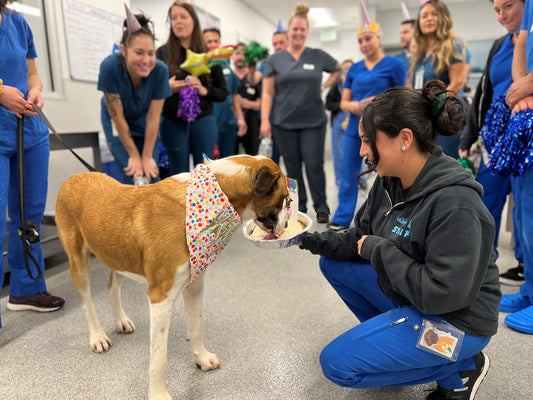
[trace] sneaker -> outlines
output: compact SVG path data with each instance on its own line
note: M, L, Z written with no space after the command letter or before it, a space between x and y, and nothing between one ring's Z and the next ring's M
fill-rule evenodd
M514 329L523 333L533 334L533 306L530 306L522 310L506 316L504 320L505 324Z
M318 212L317 215L317 223L325 224L329 222L329 215L326 213L322 212Z
M522 285L525 281L524 276L524 264L520 261L517 266L513 268L508 269L505 273L500 274L499 280L502 284L514 286L518 286Z
M473 400L477 391L478 391L479 387L487 373L490 365L488 357L482 352L474 355L475 369L471 370L461 371L458 373L463 381L464 387L459 389L445 389L439 386L426 396L426 400Z
M504 294L501 300L499 310L502 312L507 312L514 313L522 310L532 305L530 301L529 297L524 297L520 292L513 294Z
M341 225L334 222L330 222L328 225L328 229L333 231L340 232L347 230L348 228L345 227Z
M62 298L50 295L47 291L22 297L18 297L10 295L7 305L7 309L14 311L21 311L32 310L40 312L48 312L55 311L62 307L65 302Z

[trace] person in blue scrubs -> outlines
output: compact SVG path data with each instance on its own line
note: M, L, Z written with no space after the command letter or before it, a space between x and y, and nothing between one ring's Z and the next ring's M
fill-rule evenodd
M462 94L468 75L470 54L464 41L457 37L453 29L453 20L446 4L441 0L428 0L420 6L415 32L416 50L412 58L409 74L409 84L416 90L421 90L425 82L434 79L438 79L444 82L449 90L458 95ZM444 153L454 158L458 157L459 136L446 137L437 133L436 143L443 148Z
M399 58L385 55L381 49L381 29L376 22L360 23L357 32L360 51L365 55L364 59L352 65L348 71L343 87L341 103L341 109L349 113L349 120L344 137L344 141L340 185L338 196L339 205L328 227L333 230L343 230L350 227L354 216L358 195L358 178L363 159L359 152L361 144L358 131L359 123L359 118L366 105L378 94L390 88L405 85L406 70L404 64Z
M438 386L426 396L426 400L472 400L489 368L489 359L483 351L498 328L498 309L501 296L498 278L498 268L494 262L493 243L495 229L493 219L481 200L483 188L458 162L445 155L434 142L436 130L449 135L457 134L462 121L464 103L446 91L446 86L439 80L427 82L421 93L406 87L392 88L375 97L362 112L359 133L362 142L360 154L367 157L377 175L366 202L356 214L354 227L344 232L324 231L304 234L300 247L321 256L319 264L323 275L361 323L331 341L321 352L320 361L324 375L339 386L357 388L394 387L416 385L436 381Z
M499 99L505 94L512 83L512 66L513 54L525 7L525 0L493 0L496 17L508 33L495 41L489 53L484 73L479 82L475 92L473 103L468 116L467 123L462 131L459 152L459 157L468 157L470 148L477 140L481 129L485 120L485 116L491 107L497 107ZM494 246L497 250L502 212L507 199L507 195L511 192L511 177L496 174L488 168L484 150L476 179L484 187L483 201L495 219L496 232ZM523 260L520 236L521 236L514 221L515 257L519 264L500 275L500 283L505 284L519 286L524 283L523 272Z
M237 136L241 136L245 134L247 130L247 126L239 102L237 91L240 86L240 81L229 66L223 65L223 72L226 82L226 87L229 94L223 102L218 102L213 104L213 112L216 120L218 135L218 139L217 143L219 152L219 157L222 158L234 155L237 141ZM211 27L203 30L204 36L208 49L212 49L221 45L221 40L220 31L216 28Z
M158 162L159 151L157 142L160 117L165 99L171 95L168 79L168 69L164 63L156 59L154 35L149 26L150 22L142 13L135 16L140 25L138 29L131 27L134 22L124 22L129 27L124 31L121 43L121 52L106 57L100 66L98 89L104 93L102 100L102 123L110 149L123 175L123 182L129 184L133 183L133 179L144 176L148 182L160 180Z
M533 334L533 209L531 205L533 201L533 169L529 168L523 175L510 177L515 201L515 221L519 229L524 263L524 277L525 281L518 293L503 296L500 306L500 311L511 312L503 319L506 325L520 332ZM520 32L516 43L512 69L514 82L506 93L506 101L513 114L521 110L533 110L533 1L529 0L526 4Z
M7 260L10 270L8 309L16 311L29 310L44 312L55 311L64 304L64 299L48 294L44 278L44 261L40 241L29 246L36 263L29 261L31 273L35 278L40 274L34 268L40 269L41 277L35 281L30 277L25 266L23 245L18 230L21 225L21 214L19 198L19 180L17 166L17 129L18 119L23 118L24 123L25 214L26 220L36 222L39 233L45 208L47 192L49 157L49 134L48 129L32 108L32 104L43 107L43 100L41 96L42 84L37 71L35 60L37 56L31 30L23 16L12 10L7 8L8 0L0 0L0 167L0 242L3 247L7 226L6 207L10 218L7 251ZM4 280L4 257L0 255L0 289Z
M402 20L400 32L400 44L403 50L395 56L400 58L405 65L406 71L409 70L412 57L412 54L410 49L411 45L411 41L414 37L414 32L415 20L413 19Z

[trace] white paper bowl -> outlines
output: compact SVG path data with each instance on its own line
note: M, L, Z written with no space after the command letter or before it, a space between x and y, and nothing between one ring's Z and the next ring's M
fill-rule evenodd
M255 222L252 220L245 222L243 229L243 235L257 246L262 248L269 249L277 249L286 248L294 245L298 243L302 240L303 233L308 231L312 224L312 220L305 214L299 211L298 216L298 221L306 227L302 231L297 234L287 238L282 238L273 240L257 239L250 236L256 226Z

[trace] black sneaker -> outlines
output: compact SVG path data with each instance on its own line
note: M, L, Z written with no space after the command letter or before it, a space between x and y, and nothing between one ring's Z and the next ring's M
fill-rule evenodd
M523 262L519 262L517 266L506 271L506 272L499 275L499 279L500 283L507 285L514 286L521 286L525 282L524 275L524 266Z
M480 385L487 373L490 365L488 358L482 351L474 356L475 365L475 369L472 370L460 371L459 374L463 381L464 387L459 389L445 389L439 386L426 396L426 400L473 400Z
M10 295L7 305L7 309L14 311L24 311L31 310L41 312L49 312L56 311L64 305L65 301L61 298L50 294L46 291L36 294L20 297Z
M328 229L334 231L338 232L342 232L349 229L341 225L334 222L330 222L328 225Z
M318 212L317 215L317 223L325 224L329 222L329 215L326 213L322 212Z

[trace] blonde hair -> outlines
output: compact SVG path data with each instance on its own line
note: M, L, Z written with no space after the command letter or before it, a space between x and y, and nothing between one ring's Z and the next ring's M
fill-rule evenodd
M293 18L300 18L305 20L308 27L309 25L308 19L307 17L309 10L309 5L304 3L297 3L295 7L294 11L289 20L288 26L290 26L293 20Z
M452 63L452 59L460 59L466 62L466 42L463 48L462 54L459 54L458 50L455 45L455 41L457 37L453 27L453 21L448 8L444 2L440 0L429 0L420 7L418 18L415 25L415 35L416 49L412 59L409 71L409 81L412 81L415 70L423 58L428 46L428 42L427 38L421 31L419 23L420 15L421 10L428 4L432 4L437 9L438 15L438 23L436 35L438 45L431 55L432 59L432 63L435 67L435 74L437 77L444 72L449 70Z

